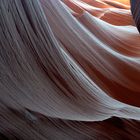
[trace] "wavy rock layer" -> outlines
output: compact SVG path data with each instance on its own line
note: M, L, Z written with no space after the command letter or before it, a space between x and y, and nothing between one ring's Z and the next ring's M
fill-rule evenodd
M128 1L119 2L107 0L15 0L0 0L0 92L0 139L47 140L110 140L139 140L140 136L140 103L139 101L140 95L140 36L132 19ZM132 3L132 11L135 20L138 17L134 10L136 5Z

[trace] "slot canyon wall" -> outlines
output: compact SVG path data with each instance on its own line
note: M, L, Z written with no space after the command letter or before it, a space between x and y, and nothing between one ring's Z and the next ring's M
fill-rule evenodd
M0 0L0 140L140 140L140 33L140 0L46 0Z

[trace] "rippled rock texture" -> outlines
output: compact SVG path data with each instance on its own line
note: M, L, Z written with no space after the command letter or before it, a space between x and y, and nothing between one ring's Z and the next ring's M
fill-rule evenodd
M92 140L140 140L140 36L138 30L140 31L140 0L131 0L131 7L128 0L0 0L0 140ZM131 15L130 6L132 11Z

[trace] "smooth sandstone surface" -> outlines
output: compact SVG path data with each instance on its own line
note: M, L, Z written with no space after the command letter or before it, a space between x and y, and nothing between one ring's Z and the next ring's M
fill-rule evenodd
M0 140L57 140L140 140L140 33L140 0L108 0L0 0Z

